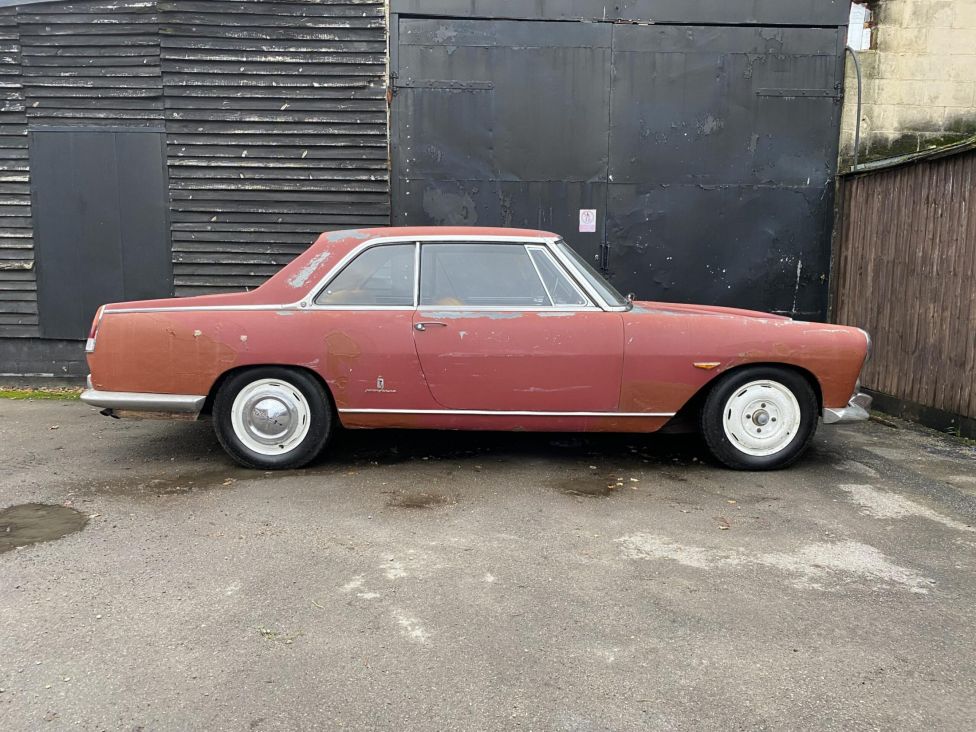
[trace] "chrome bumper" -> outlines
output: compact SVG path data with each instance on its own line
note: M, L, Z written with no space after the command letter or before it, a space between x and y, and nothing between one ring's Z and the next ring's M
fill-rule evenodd
M80 399L87 404L113 411L195 415L199 414L206 400L206 396L102 391L91 388L89 382L89 388L82 393Z
M843 408L825 408L823 411L823 420L824 424L833 424L851 422L866 420L869 418L869 411L872 401L872 397L864 393L859 392L852 396L847 406Z

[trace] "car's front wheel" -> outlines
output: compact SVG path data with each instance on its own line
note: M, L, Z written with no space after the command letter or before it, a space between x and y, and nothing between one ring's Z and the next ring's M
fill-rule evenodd
M715 458L727 466L736 469L765 470L783 468L795 462L808 447L818 425L818 400L809 382L799 372L777 367L750 367L728 374L712 388L701 411L701 430L707 445Z
M260 367L231 375L218 391L213 406L214 426L219 442L234 460L245 467L268 469L285 469L301 467L315 458L324 447L332 432L334 421L331 403L324 388L315 377L302 371L276 367Z

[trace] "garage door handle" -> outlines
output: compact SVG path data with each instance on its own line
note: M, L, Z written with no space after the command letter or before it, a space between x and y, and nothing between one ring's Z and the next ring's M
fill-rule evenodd
M431 327L446 327L448 324L441 322L429 322L419 322L414 325L414 328L418 331L424 331Z

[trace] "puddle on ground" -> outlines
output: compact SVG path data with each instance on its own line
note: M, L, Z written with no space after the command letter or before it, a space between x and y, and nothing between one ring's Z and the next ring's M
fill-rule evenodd
M428 491L397 491L391 493L387 502L388 506L397 508L420 509L448 505L453 505L457 503L457 498L452 495Z
M87 515L67 506L31 503L11 506L0 511L0 553L31 544L55 540L82 529L87 523L89 519Z

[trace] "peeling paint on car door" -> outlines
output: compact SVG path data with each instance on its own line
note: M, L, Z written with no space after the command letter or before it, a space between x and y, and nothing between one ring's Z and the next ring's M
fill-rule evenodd
M578 311L510 311L463 309L440 310L432 307L418 309L414 324L414 341L431 394L441 406L451 409L576 412L612 412L618 408L623 354L623 325L620 313L594 310Z

